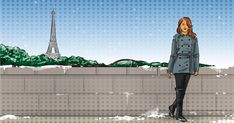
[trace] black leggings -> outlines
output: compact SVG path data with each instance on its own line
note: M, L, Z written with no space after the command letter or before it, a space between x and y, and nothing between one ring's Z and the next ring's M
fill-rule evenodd
M176 88L180 89L184 89L186 91L190 78L191 74L189 73L176 73L174 74L175 76L176 82L176 86L175 90Z
M189 73L175 73L174 76L175 74L176 86L175 90L179 89L178 90L178 91L181 90L182 92L182 96L180 93L179 97L180 101L178 102L183 103L183 99L188 85L191 74ZM177 100L175 99L173 103L172 104L172 105L175 109L177 102ZM178 98L178 94L177 96L176 98Z

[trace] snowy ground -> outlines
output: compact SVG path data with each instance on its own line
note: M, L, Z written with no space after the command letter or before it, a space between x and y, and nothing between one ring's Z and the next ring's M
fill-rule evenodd
M0 123L45 123L89 123L130 123L128 122L135 123L178 123L180 122L176 120L171 118L165 117L143 117L141 116L137 117L125 116L105 117L28 117L30 116L23 117L19 117L11 115L6 115L2 117L1 118ZM192 116L188 117L187 115L188 122L199 123L234 123L234 117L210 117L208 116L198 117L197 116L191 117Z
M0 117L0 123L36 123L34 122L41 123L65 123L63 122L72 123L98 123L115 123L113 122L122 123L128 122L135 123L152 123L156 122L163 123L171 123L180 122L172 118L170 118L164 113L160 113L158 108L155 108L144 113L139 116L123 116L103 117L78 117L80 116L74 117L76 116L70 117L32 117L28 116L20 117L12 115L5 115ZM199 123L234 123L234 113L233 115L217 116L216 117L212 116L198 116L194 115L190 116L184 116L187 118L188 122Z

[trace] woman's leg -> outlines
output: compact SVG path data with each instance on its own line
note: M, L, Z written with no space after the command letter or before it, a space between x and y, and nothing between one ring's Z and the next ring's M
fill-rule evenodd
M184 85L185 91L185 93L190 79L191 74L189 74L184 76L184 80L181 80L182 81L186 82L185 83L185 87ZM176 97L175 99L171 106L176 107ZM175 89L176 91L176 88ZM180 80L179 80L179 81L180 81Z
M184 86L182 85L181 85L184 80L184 75L181 73L175 73L174 76L175 74L175 78L177 85L176 83L177 86L175 87L180 87L178 86L179 81L181 84L179 84L180 86ZM176 106L177 102L177 98L176 97L174 101L169 107L169 116L174 117L174 113ZM176 88L175 89L176 92Z
M177 73L173 74L175 75L175 79L178 84L179 80L180 82L184 81L184 78L182 74L180 72L179 74ZM171 106L176 107L176 97L175 99ZM176 92L176 87L175 90ZM186 84L186 86L187 86L187 85Z
M185 77L185 81L184 79L185 83L185 92L186 90L190 79L191 75L192 74L187 74Z
M177 87L180 88L184 87L184 94L182 96L184 97L189 81L190 77L191 74L187 73L189 74L184 73L183 75L183 73L177 74L179 73L175 73L175 78L177 83ZM169 111L170 109L169 115L173 117L174 116L174 112L176 107L177 99L176 101L176 97L174 101L169 107ZM181 105L183 106L183 101ZM175 90L176 92L176 87Z
M171 105L171 107L172 105L174 109L176 106L176 97L174 101Z
M185 82L186 75L189 75L186 73L182 73L178 75L175 75L176 81L176 120L179 120L183 122L186 122L187 120L183 115L183 101L185 93L186 86L187 86Z
M176 109L177 107L176 114L176 119L179 120L183 121L187 121L183 116L182 114L184 113L182 113L183 109L183 101L185 93L186 88L187 88L189 77L188 78L188 73L182 73L180 74L179 74L175 76L176 80Z
M172 104L171 104L169 108L172 112L173 113L174 113L176 106L176 97L174 101ZM175 90L176 92L176 87Z
M176 104L178 103L181 104L183 99L183 97L185 90L185 73L180 73L175 75L176 83L176 101L177 99Z

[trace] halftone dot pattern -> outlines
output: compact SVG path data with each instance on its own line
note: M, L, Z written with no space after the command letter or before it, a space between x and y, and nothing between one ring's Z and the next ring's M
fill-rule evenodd
M172 37L176 32L177 22L182 16L187 16L192 19L194 31L198 34L199 44L201 55L200 59L202 63L212 64L220 66L225 64L229 66L234 64L232 63L234 48L233 31L233 0L65 0L1 0L1 29L0 42L7 45L14 46L18 46L24 49L31 55L37 55L46 52L49 40L51 21L51 11L54 7L56 11L56 26L58 46L62 55L67 56L75 55L105 63L110 63L116 60L124 58L128 58L145 60L151 62L156 61L163 62L167 62L169 57ZM188 95L188 102L193 105L186 104L189 108L201 110L208 107L211 111L215 107L221 107L227 111L229 106L232 106L233 95L217 96L209 94L219 89L222 91L232 91L232 89L222 87L222 84L215 82L221 86L214 84L213 89L205 83L203 87L200 83L191 91L195 92L203 89L208 93L201 96L194 94ZM42 109L53 109L55 106L61 109L65 109L71 97L64 96L58 97L51 97L47 95L43 96L32 96L28 102L36 100L38 104L43 104ZM92 107L88 107L90 102L98 101L99 97L93 95L75 95L73 103L75 108L79 109L96 108L96 104ZM148 103L154 106L155 95L148 95L147 98L140 95L135 98L134 106L140 109L144 109L143 104ZM111 79L107 78L105 86L100 86L100 84L93 85L93 81L97 79L93 79L86 75L88 83L89 91L97 89L111 89ZM136 91L142 81L136 82L135 78L131 78L129 83L122 83L126 80L120 80L118 84ZM45 122L58 122L62 121L72 123L80 120L79 117L71 118L52 118L50 119L41 119ZM34 85L31 85L31 91L51 91L54 87L52 83L41 90L37 90L36 83L40 83L36 80ZM116 102L105 105L100 103L100 108L107 109L111 107L118 108L124 108ZM163 107L167 106L166 101L174 96L159 95L158 97ZM100 96L104 103L109 103L111 97L108 94ZM22 87L23 82L22 79L16 79L19 85L15 88L15 92L21 91L17 87ZM11 100L18 100L19 95L15 94L4 98ZM70 91L74 83L72 84L67 84L65 88L58 88L64 91ZM89 123L93 118L81 118L81 122L85 122ZM223 103L224 105L216 106L214 102L216 98L222 99L215 103ZM216 78L209 77L206 82L211 84ZM121 101L125 101L125 97L119 95L115 96ZM52 81L44 79L44 85ZM225 81L231 84L232 78ZM85 105L76 105L79 101ZM98 81L102 82L104 78L99 78ZM25 101L26 96L19 101ZM82 102L79 99L89 99ZM37 120L33 119L31 121L37 123ZM81 80L80 85L85 86L81 84L85 81ZM199 108L194 104L199 103ZM20 107L15 101L16 107ZM94 122L100 122L96 118ZM50 103L59 104L57 105L51 105ZM198 80L203 82L204 78ZM144 121L150 123L155 121ZM213 105L206 105L211 102ZM63 87L63 83L60 83L61 87ZM120 90L125 88L116 88ZM75 92L78 90L73 88ZM79 91L83 91L82 87ZM27 106L26 103L22 106ZM153 90L154 88L148 88ZM104 113L108 114L108 111Z
M84 0L69 0L65 1L59 0L1 0L1 17L2 21L1 25L2 35L0 39L2 43L13 46L19 46L27 51L31 55L37 55L45 52L48 46L50 30L51 18L50 12L54 7L56 10L56 24L58 45L62 56L72 56L70 55L80 56L108 64L122 58L143 59L150 62L155 61L164 62L168 62L170 52L172 36L176 33L177 23L180 18L184 16L189 16L193 23L193 27L198 36L201 54L201 62L218 66L223 66L220 60L215 60L217 56L221 59L230 58L232 54L234 45L233 40L233 22L232 18L233 12L233 0L156 0ZM234 65L229 61L222 61L228 66ZM219 46L219 52L216 51ZM101 57L96 54L102 54Z
M165 78L165 73L158 76L154 74L154 70L147 74L138 74L146 71L132 68L127 68L127 74L123 72L126 68L122 68L118 70L104 68L85 68L86 74L77 74L79 70L69 70L66 75L60 74L61 75L50 74L60 71L57 69L50 69L39 71L37 75L29 74L30 72L16 70L7 72L9 75L1 74L1 102L0 113L7 114L12 114L16 115L18 119L10 120L3 120L3 123L29 123L34 122L47 123L66 122L88 122L127 122L128 119L132 122L152 123L157 121L162 123L175 122L175 119L166 118L164 112L168 112L168 106L174 101L175 97L174 86L171 86L173 81L170 79ZM197 77L191 76L189 87L184 99L184 113L189 120L200 123L221 120L223 122L227 120L233 121L233 104L234 98L233 91L233 74L227 76L217 77L213 69ZM29 118L22 117L18 117L19 115L30 116ZM114 71L123 73L121 74L114 74ZM155 116L154 118L149 118L146 116ZM222 115L217 117L215 114ZM34 117L39 115L43 117ZM4 117L0 117L1 121ZM124 114L125 116L120 115L118 114ZM194 87L193 90L189 88ZM196 115L202 115L201 117ZM28 74L23 74L25 72Z

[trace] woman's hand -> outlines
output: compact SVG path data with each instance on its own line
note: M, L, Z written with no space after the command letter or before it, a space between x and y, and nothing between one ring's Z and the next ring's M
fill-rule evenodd
M195 76L199 75L199 71L197 71L194 73L194 77Z
M173 74L169 72L167 73L168 79L170 79L172 75Z

